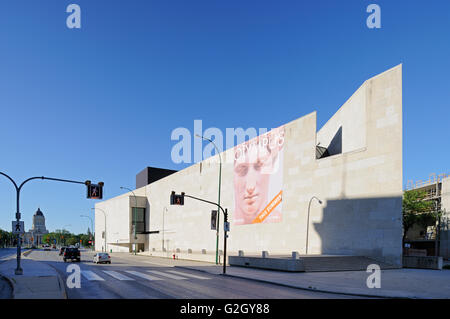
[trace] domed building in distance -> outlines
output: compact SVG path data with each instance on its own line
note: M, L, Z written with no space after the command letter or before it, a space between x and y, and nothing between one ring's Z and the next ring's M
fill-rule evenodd
M33 220L31 229L26 233L24 235L24 243L30 245L39 245L43 243L42 239L43 235L47 234L48 232L45 225L45 218L43 212L42 212L39 207L38 209L33 216Z

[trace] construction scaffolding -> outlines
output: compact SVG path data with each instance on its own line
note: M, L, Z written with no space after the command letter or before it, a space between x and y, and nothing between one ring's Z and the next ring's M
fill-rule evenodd
M436 225L428 226L425 230L413 235L412 232L408 232L410 241L416 243L416 247L421 246L420 248L427 248L429 254L438 255L440 248L441 230L447 231L448 227L448 219L442 206L442 198L443 194L442 181L446 178L450 176L449 174L442 174L438 175L434 173L429 175L428 180L419 180L415 182L411 180L408 180L405 191L417 190L425 192L426 196L422 200L429 201L434 201L433 209L429 212L443 213L442 218L438 218ZM433 241L434 245L426 245L426 241ZM448 255L448 251L444 254Z

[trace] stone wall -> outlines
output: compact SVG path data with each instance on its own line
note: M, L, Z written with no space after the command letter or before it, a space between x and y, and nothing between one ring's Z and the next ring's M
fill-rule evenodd
M222 181L221 204L228 208L231 225L228 241L228 255L237 255L240 249L247 255L269 251L271 255L286 254L297 251L304 255L308 244L308 254L329 254L369 256L398 266L402 265L402 225L401 212L402 190L402 67L400 65L365 82L357 91L318 132L315 112L286 124L283 164L283 184L282 221L275 223L233 225L234 196L233 173L233 163L224 163L222 169ZM169 206L169 198L171 191L181 192L216 202L218 193L218 156L214 156L135 191L135 195L147 198L147 208L150 214L149 229L161 232L146 236L146 250L153 255L167 255L172 252L194 259L208 259L214 262L216 246L216 232L210 229L210 213L214 206L187 198L184 206ZM129 193L95 205L108 211L108 232L118 232L117 240L126 235L130 198ZM334 140L334 155L316 160L315 147L319 142L325 147L329 146L339 129L341 136ZM323 200L322 206L316 201L311 202L309 228L307 224L309 202L313 195ZM219 247L223 250L223 215L220 215ZM102 215L96 214L96 240L102 228ZM222 152L222 159L233 155L233 149ZM166 253L162 251L163 230Z

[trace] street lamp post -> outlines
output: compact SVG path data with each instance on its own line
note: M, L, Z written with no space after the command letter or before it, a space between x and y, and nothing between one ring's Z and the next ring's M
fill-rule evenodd
M136 255L136 242L137 238L136 234L137 226L136 228L137 214L136 216L137 210L137 198L133 191L130 189L126 187L121 187L119 188L124 189L130 191L133 195L135 199L135 207L133 211L134 211L134 246L134 255Z
M163 253L165 251L164 244L164 230L165 232L164 223L164 212L169 210L166 208L168 207L164 207L163 209L162 222L162 249Z
M91 223L91 231L93 231L93 221L91 217L86 215L80 215L80 217L86 217L90 219Z
M66 226L71 226L71 224L67 224L63 226L62 231L64 238L63 236L64 246L67 245L65 244L66 242L66 237L64 235L64 231ZM67 231L70 233L70 232L68 229Z
M308 253L308 243L309 229L309 225L310 209L311 203L313 199L315 199L320 203L318 204L322 204L322 201L318 198L315 196L314 196L310 199L308 207L307 224L306 241L306 256Z
M11 177L4 173L0 171L0 175L2 175L9 179L13 184L15 188L16 192L16 219L17 225L20 225L20 221L21 217L19 205L20 203L20 192L23 186L28 182L35 179L48 180L63 182L81 184L88 185L88 181L83 182L63 179L46 177L42 176L38 177L33 177L29 178L24 181L18 186L16 182ZM17 235L17 266L15 270L15 275L23 275L23 270L20 265L21 257L21 241L20 232Z
M196 134L196 136L212 143L215 148L216 151L219 156L219 162L220 160L219 167L219 173L218 194L218 201L217 206L219 211L220 204L221 186L221 180L222 162L221 155L219 150L215 143L210 139L205 137L198 134ZM217 214L216 233L216 264L218 264L218 257L219 237L220 218L220 214Z
M104 220L105 224L104 228L105 230L104 229L105 236L104 234L105 244L105 250L107 253L107 231L106 216L106 212L104 210L97 207L98 208L90 208L93 210L97 209L101 211L104 215Z

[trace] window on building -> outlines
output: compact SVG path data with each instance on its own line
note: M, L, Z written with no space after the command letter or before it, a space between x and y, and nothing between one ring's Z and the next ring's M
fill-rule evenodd
M132 228L135 224L136 226L136 233L142 233L146 231L146 226L145 228L146 223L145 216L145 208L139 208L133 207L132 214Z

